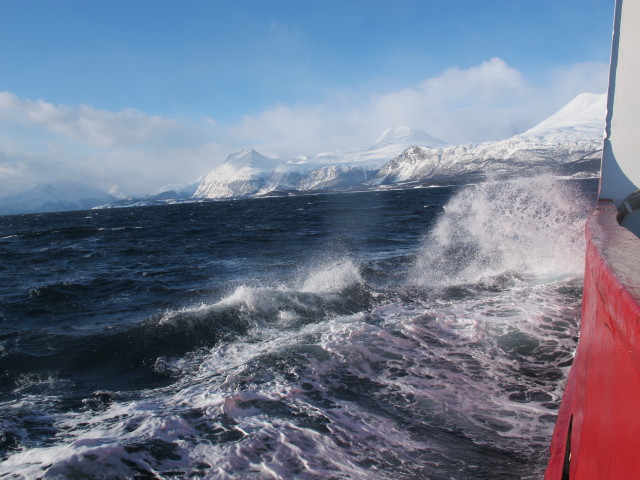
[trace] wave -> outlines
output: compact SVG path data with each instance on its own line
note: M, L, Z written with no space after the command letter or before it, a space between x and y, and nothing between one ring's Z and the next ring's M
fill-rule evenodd
M77 340L74 363L115 377L127 377L127 367L165 381L145 384L142 377L79 389L83 397L65 406L58 391L71 388L68 377L46 373L16 376L12 388L23 396L3 396L0 407L11 414L0 421L0 452L4 451L0 474L20 477L165 478L361 478L365 479L462 478L539 478L559 402L562 380L573 357L580 309L581 223L586 211L581 193L539 177L520 181L464 187L451 199L413 258L402 250L389 257L363 262L346 255L313 256L286 279L280 276L267 285L246 282L214 300L190 307L168 310L125 330ZM548 245L552 234L567 245ZM536 191L546 191L546 198L537 198Z
M88 390L103 389L114 390L157 387L173 380L173 372L164 366L164 359L181 356L194 351L211 348L222 342L231 342L247 334L250 329L270 327L291 328L337 316L357 312L370 307L371 294L361 277L357 266L352 261L339 259L325 262L309 269L305 277L297 280L298 288L291 286L265 287L239 286L233 293L214 303L171 310L134 324L110 325L101 330L91 329L87 335L81 329L67 333L69 325L59 327L57 333L52 332L52 324L46 334L36 331L0 335L1 344L0 367L5 368L4 381L0 393L13 391L21 377L31 371L43 376L58 371L87 385L77 390L79 395L86 395ZM43 287L31 292L30 313L44 315L56 308L67 307L84 295L93 294L106 286L105 282L93 282L89 285L68 283ZM125 279L110 283L110 294L133 290L139 284Z
M477 282L507 273L539 277L544 281L555 277L580 276L583 272L584 245L583 234L584 223L588 210L588 197L580 192L576 185L559 182L549 175L507 181L491 182L468 186L460 190L447 204L435 227L425 238L410 277L410 282L417 285L442 286Z
M360 268L350 259L331 258L308 267L293 280L290 285L281 285L269 287L242 285L236 288L234 292L217 302L167 313L160 319L159 324L174 324L179 320L209 318L221 312L227 312L248 328L268 326L275 324L285 325L293 322L299 324L317 321L333 316L357 312L368 307L371 300L371 293L360 273Z
M354 478L439 478L445 470L472 479L506 468L516 478L536 478L531 456L542 455L559 401L558 381L571 359L579 302L565 285L510 290L448 303L441 298L415 297L412 303L385 303L354 314L327 316L314 322L282 326L282 318L249 329L232 341L222 342L193 356L161 357L155 365L176 375L175 382L165 387L143 391L137 396L98 392L85 400L86 408L55 417L41 415L40 423L57 431L61 442L10 454L0 471L28 475L49 464L51 473L65 476L77 471L95 478L106 478L106 472L126 478L137 474L179 478L196 472L222 479L253 475L257 478L290 478L301 475L311 478L338 476ZM224 304L253 306L256 292L241 289ZM250 308L253 314L266 310Z

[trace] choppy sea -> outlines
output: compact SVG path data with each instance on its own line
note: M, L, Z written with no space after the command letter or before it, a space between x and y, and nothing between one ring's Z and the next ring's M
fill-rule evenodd
M564 383L577 341L583 269L583 226L595 199L596 181L566 181L543 177L460 186L343 194L329 194L0 217L0 478L43 479L541 479Z

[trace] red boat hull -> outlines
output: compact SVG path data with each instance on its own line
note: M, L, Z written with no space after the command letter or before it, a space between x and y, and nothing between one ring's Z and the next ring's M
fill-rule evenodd
M592 479L596 480L640 478L640 351L640 239L616 222L617 209L612 201L600 200L586 225L586 256L582 319L579 344L563 398L551 445L551 456L544 479Z

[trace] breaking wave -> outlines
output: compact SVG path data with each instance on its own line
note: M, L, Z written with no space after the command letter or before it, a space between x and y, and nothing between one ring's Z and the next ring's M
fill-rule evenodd
M583 231L589 200L568 182L561 183L548 175L497 182L488 182L462 188L445 207L445 211L424 241L411 276L413 283L424 285L450 285L460 283L472 283L507 273L538 276L547 279L559 276L563 278L582 274L584 250Z

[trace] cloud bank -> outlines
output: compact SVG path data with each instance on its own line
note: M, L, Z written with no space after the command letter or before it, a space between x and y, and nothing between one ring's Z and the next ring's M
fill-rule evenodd
M552 114L582 92L604 93L607 87L608 65L590 62L570 66L550 73L543 85L528 83L521 73L498 58L493 58L476 66L466 69L450 68L438 76L398 91L370 95L365 98L345 98L341 96L320 105L276 106L258 115L245 117L241 123L230 128L231 137L260 145L272 154L289 155L294 152L314 153L353 146L369 146L387 126L408 125L453 143L474 143L502 139L525 130Z
M266 154L287 158L342 149L368 147L388 126L409 125L453 143L476 143L504 138L529 128L553 113L577 95L586 92L602 93L606 91L608 72L607 64L588 62L571 65L550 72L542 82L529 82L520 71L498 58L492 58L468 69L453 67L434 77L397 91L379 93L337 92L322 103L295 105L278 104L256 115L247 115L237 124L223 125L210 118L180 120L151 115L131 108L115 112L84 105L77 106L55 105L45 101L21 98L9 92L0 92L0 196L11 194L39 183L54 183L59 180L77 180L104 190L130 195L147 193L164 185L192 181L218 164L231 152L246 147L253 147Z

